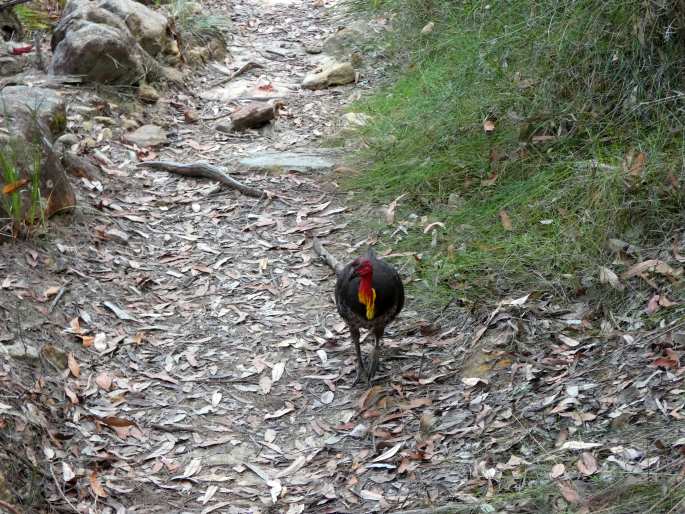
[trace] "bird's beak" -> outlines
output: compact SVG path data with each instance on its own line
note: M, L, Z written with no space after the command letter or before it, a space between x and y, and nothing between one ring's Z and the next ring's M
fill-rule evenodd
M358 271L359 270L355 269L350 276L351 279L358 278L359 276Z

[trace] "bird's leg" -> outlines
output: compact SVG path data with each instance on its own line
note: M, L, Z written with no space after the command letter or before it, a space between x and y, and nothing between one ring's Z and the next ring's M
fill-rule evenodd
M380 345L380 341L383 335L383 329L378 330L374 330L374 345L369 358L368 379L369 384L373 378L378 370L379 364Z
M357 372L355 380L353 385L356 385L368 376L365 368L362 356L360 345L360 333L359 328L350 327L351 338L354 345L357 359Z

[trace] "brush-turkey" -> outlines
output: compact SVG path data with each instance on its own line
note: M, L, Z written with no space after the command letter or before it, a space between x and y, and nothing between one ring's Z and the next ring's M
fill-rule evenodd
M355 384L364 378L370 383L377 370L379 358L380 342L386 327L402 310L404 303L404 288L398 272L388 263L378 259L370 247L367 255L356 259L345 266L338 274L335 292L336 305L339 313L349 327L357 358L357 376ZM365 366L360 347L360 328L368 329L374 336L374 347L368 359L368 368Z

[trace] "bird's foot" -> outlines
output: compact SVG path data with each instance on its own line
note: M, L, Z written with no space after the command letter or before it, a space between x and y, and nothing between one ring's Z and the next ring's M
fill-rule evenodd
M369 357L369 363L367 372L368 380L369 385L377 372L380 366L379 363L379 358L377 349L373 349Z
M357 366L357 369L355 379L353 383L353 387L363 382L369 383L369 380L367 372L364 365L362 364L361 366Z

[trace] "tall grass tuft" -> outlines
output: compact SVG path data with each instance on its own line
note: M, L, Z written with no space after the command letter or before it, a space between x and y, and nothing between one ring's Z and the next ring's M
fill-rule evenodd
M13 238L23 235L28 235L33 227L45 224L45 209L41 195L40 183L41 175L41 161L40 152L35 149L31 149L32 162L30 162L30 170L25 174L21 173L17 151L12 145L8 144L0 150L0 170L2 174L4 187L0 193L1 206L8 218L6 227Z

